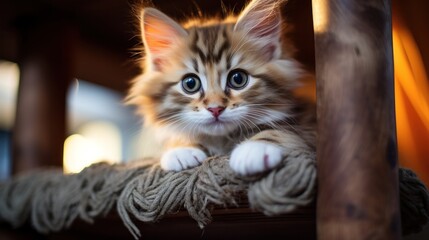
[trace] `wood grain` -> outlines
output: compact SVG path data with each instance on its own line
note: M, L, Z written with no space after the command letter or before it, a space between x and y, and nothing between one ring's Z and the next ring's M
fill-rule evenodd
M317 226L319 239L400 239L401 233L399 215L396 141L393 84L393 75L390 1L377 0L367 1L339 0L313 0L313 10L315 34L318 128L318 179Z
M199 228L195 220L191 219L185 210L182 210L170 215L156 223L144 223L134 220L140 230L142 235L141 239L229 239L233 240L242 239L316 239L315 210L314 206L307 207L298 209L292 213L269 217L257 212L253 211L247 207L242 206L237 208L221 209L213 209L213 221L203 229ZM0 239L51 239L55 240L82 239L134 239L128 231L117 214L113 211L105 217L98 219L92 224L81 221L77 221L68 229L56 233L42 234L38 233L28 225L15 230L5 224L0 224Z

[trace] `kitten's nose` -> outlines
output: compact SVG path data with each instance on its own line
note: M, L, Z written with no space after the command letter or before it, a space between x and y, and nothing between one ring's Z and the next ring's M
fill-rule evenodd
M225 107L221 107L219 106L217 107L211 107L207 108L208 112L209 110L215 118L219 118L217 117L224 111Z

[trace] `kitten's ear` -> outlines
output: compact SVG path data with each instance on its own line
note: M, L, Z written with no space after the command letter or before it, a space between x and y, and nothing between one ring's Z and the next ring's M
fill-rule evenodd
M152 66L156 70L162 69L163 57L168 50L181 38L187 35L187 32L176 22L166 15L159 11L155 9L151 8L145 8L141 13L141 29L142 37L146 53L146 59Z
M240 31L246 34L250 39L258 44L260 44L270 61L275 56L280 54L281 19L280 4L284 1L280 0L253 0L243 11L239 16L236 24L234 28L235 31Z

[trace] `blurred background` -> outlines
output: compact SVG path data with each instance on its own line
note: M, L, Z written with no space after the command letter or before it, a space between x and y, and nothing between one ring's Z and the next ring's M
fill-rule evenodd
M136 6L141 6L141 1L109 0L0 0L0 180L7 179L13 174L43 166L63 166L66 173L78 172L87 165L102 159L112 162L121 162L153 155L159 152L154 142L154 134L141 129L142 120L136 117L132 108L125 106L122 102L131 81L140 71L137 60L141 57L138 51L141 47L136 20ZM401 166L413 169L425 183L429 185L429 84L427 74L429 67L429 2L425 0L393 0L393 31L398 148ZM296 57L310 71L314 72L314 50L311 9L311 0L290 0L283 12L292 27L291 38L297 47ZM178 20L192 16L205 15L225 15L225 9L238 13L246 2L242 0L225 0L221 1L191 0L172 1L166 0L153 0L151 4Z
M152 147L148 147L151 133L141 132L141 121L133 114L134 110L121 104L128 87L130 80L140 72L137 61L139 57L140 40L136 19L136 6L141 6L141 2L113 0L88 0L84 1L72 0L53 1L49 0L23 1L0 0L0 178L9 177L13 169L25 169L40 165L32 160L32 155L46 158L45 163L55 165L62 164L49 158L63 158L63 147L58 151L58 139L63 139L60 145L65 145L64 160L76 164L72 170L66 165L67 171L77 171L87 164L82 159L92 162L102 158L116 161L133 159L152 154L157 150ZM428 185L429 175L428 145L429 141L429 92L426 71L429 65L429 35L427 27L429 4L423 0L409 2L393 0L393 31L396 86L396 101L399 150L402 165L414 169ZM314 55L311 7L311 0L290 0L283 13L293 27L291 37L297 48L297 57L310 71L314 71ZM181 1L180 7L167 0L157 0L151 4L177 19L201 15L225 15L225 9L237 12L245 5L243 0L206 1L190 0ZM12 143L23 148L28 141L41 150L29 149L15 152L11 147ZM27 160L28 166L15 166L11 163L12 155Z
M66 173L80 172L84 167L101 160L112 162L123 162L148 156L157 156L160 152L153 134L142 127L142 121L134 113L134 108L123 105L123 100L132 79L141 72L138 61L141 47L137 17L138 9L143 5L155 6L171 16L180 19L196 16L203 12L209 15L225 15L224 8L239 12L242 8L245 1L182 1L180 12L171 1L155 1L151 3L136 1L108 0L99 1L95 0L83 1L72 0L54 1L46 0L28 1L0 0L0 179L6 179L13 174L44 166L52 166L63 167Z
M141 1L107 0L35 0L31 1L17 0L0 0L0 179L5 179L15 173L47 165L64 166L65 172L78 172L84 167L101 159L116 162L126 161L156 154L157 150L152 133L141 130L142 121L134 115L134 109L126 106L122 102L131 81L141 71L138 65L140 42L136 19L136 6L141 6ZM398 142L401 165L412 169L429 185L429 88L427 74L429 67L429 2L422 0L407 1L393 0L393 32L395 75L395 86ZM314 71L314 49L310 0L290 0L283 12L292 27L291 37L297 48L297 58L310 71ZM205 15L225 15L225 9L238 13L246 2L242 0L205 1L201 0L181 0L179 6L175 1L153 0L151 4L178 20L192 16Z

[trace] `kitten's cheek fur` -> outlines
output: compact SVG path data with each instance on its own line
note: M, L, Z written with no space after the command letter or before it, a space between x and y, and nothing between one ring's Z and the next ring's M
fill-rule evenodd
M273 168L279 164L282 158L282 150L279 146L269 143L258 141L246 141L235 148L232 152L230 159L230 167L237 173L241 175L250 175L262 172Z
M203 161L207 159L207 155L201 150L197 148L191 147L184 147L182 148L176 148L168 150L163 155L161 159L161 166L163 170L170 171L179 171L191 168L200 165Z

